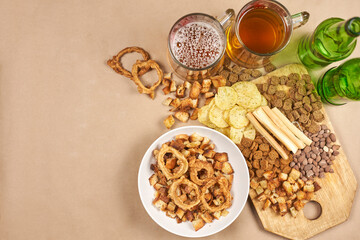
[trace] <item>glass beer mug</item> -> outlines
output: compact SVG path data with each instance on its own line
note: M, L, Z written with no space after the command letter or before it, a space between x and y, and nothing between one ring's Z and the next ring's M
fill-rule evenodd
M306 23L309 17L309 13L303 12L294 15L290 15L289 11L280 3L272 0L258 0L247 3L240 11L231 27L226 31L227 41L226 52L233 62L241 66L248 68L258 68L268 64L271 57L285 48L289 42L292 34L292 30L298 28Z
M226 46L226 39L225 30L230 24L235 14L232 9L228 9L223 17L218 20L209 15L201 13L194 13L186 15L179 19L173 26L170 31L168 38L168 60L175 74L182 79L192 81L205 79L215 74L222 65L224 61L224 57Z

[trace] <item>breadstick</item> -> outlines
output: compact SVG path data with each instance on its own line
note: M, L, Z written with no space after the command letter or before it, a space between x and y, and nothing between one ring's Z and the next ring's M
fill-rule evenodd
M276 141L260 124L256 119L251 112L250 112L246 114L246 115L249 120L253 125L258 132L260 132L260 133L280 155L283 159L287 160L288 158L288 156L285 151Z
M306 146L304 142L303 142L296 137L291 130L286 127L286 126L272 110L267 106L263 106L262 108L264 111L268 116L283 133L300 149L302 149Z
M313 142L307 136L296 127L282 114L280 110L275 107L271 109L282 121L295 135L296 136L307 145L309 145Z

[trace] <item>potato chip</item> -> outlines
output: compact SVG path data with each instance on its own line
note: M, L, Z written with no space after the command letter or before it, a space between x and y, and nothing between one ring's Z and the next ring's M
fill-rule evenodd
M231 126L239 129L244 127L248 125L249 121L246 116L247 111L243 108L239 106L235 106L230 110L229 117L229 122Z
M223 128L219 128L217 127L214 129L220 132L228 137L230 136L230 127Z
M229 126L227 122L224 120L223 115L223 110L217 107L216 104L213 104L209 111L209 117L210 121L218 127L220 128L224 128Z
M243 137L244 128L238 129L239 128L230 127L230 139L236 144L240 144Z
M237 104L245 108L252 109L254 109L260 106L261 100L261 96L262 96L258 90L255 84L251 82L238 82L232 85L232 86L238 95L238 99Z
M245 135L243 136L252 140L254 140L256 135L256 133L255 129L247 129L249 130L245 130L243 134Z
M198 121L211 128L215 128L217 126L211 122L209 118L209 112L210 108L214 105L214 100L213 100L207 105L206 105L199 109L198 116Z
M262 95L261 97L261 101L260 106L267 106L268 104L268 103L265 97Z
M219 87L216 95L215 96L215 103L217 107L223 110L227 110L232 108L236 103L238 99L238 95L235 90L234 88L223 86L225 87Z
M230 125L229 121L229 117L230 111L231 109L227 110L224 110L223 113L223 119Z

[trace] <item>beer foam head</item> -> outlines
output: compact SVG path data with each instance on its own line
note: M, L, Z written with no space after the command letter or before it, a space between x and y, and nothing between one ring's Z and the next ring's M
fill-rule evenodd
M171 45L172 51L175 57L179 62L188 67L196 69L200 69L205 68L209 66L215 62L221 55L224 49L224 43L218 31L214 27L207 23L203 22L192 22L185 25L179 29L176 33Z

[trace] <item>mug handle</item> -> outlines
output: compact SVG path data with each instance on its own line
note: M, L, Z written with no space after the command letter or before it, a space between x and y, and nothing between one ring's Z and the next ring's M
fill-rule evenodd
M235 11L232 9L227 9L224 14L221 18L217 18L217 19L220 23L224 29L225 31L232 23L235 15Z
M299 13L298 13L291 16L292 20L293 29L295 29L299 28L307 23L310 15L308 12L304 11Z

